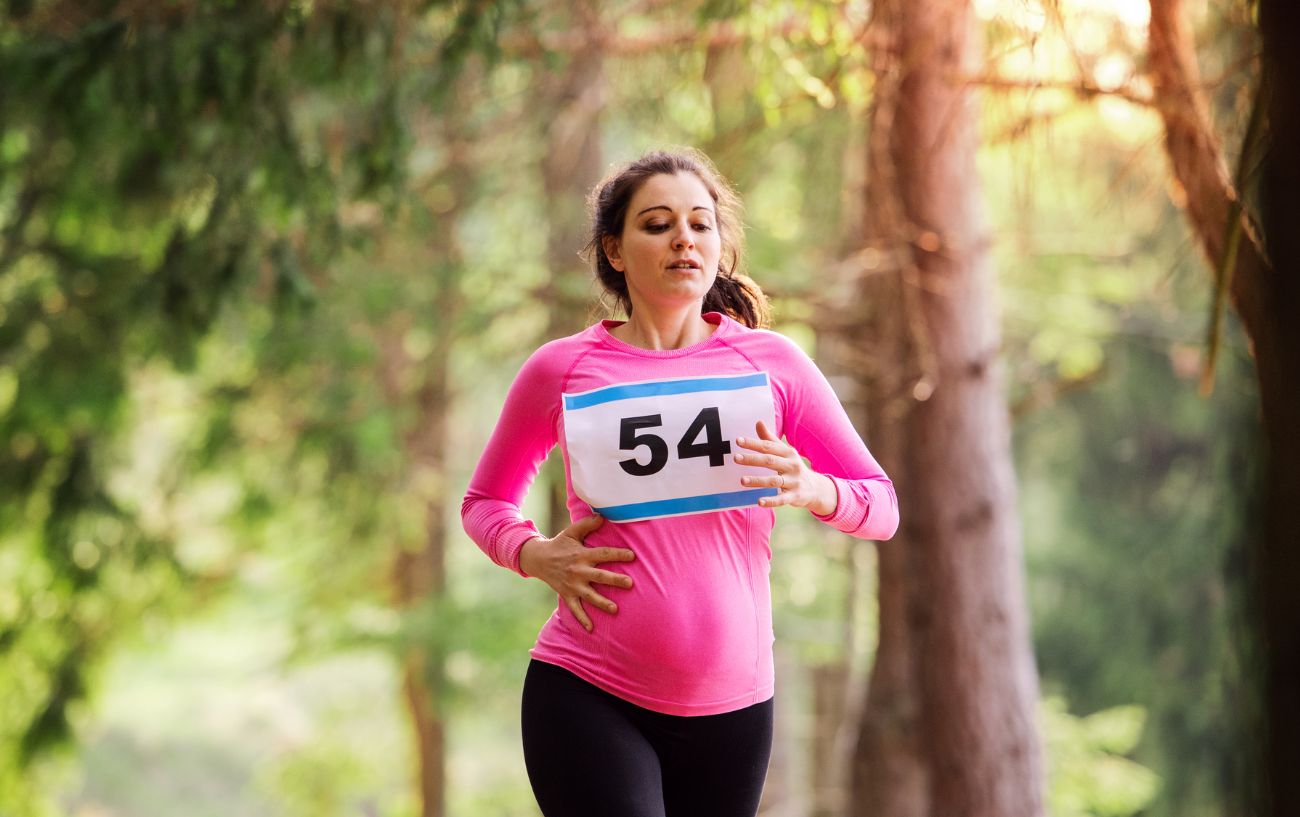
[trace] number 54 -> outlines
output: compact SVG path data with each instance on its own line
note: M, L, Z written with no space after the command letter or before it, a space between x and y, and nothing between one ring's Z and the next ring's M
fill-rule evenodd
M667 443L662 437L649 433L637 433L644 429L662 426L662 415L656 414L621 419L620 431L620 449L630 451L642 446L648 447L651 459L644 464L633 458L622 460L619 464L626 473L635 476L648 476L660 472L666 464L669 456ZM698 457L708 457L710 468L725 465L724 455L731 453L730 442L722 439L718 407L707 407L700 411L677 443L677 455L680 460ZM705 438L703 442L696 441L702 431Z

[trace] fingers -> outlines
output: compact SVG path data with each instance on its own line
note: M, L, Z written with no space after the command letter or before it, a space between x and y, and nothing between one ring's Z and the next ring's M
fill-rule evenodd
M573 615L588 633L593 630L593 625L582 606L581 601L576 597L569 597L564 600Z
M774 507L793 504L798 491L799 485L798 481L781 474L771 476L760 477L756 476L746 476L741 479L742 484L749 487L759 487L774 488L778 490L777 495L760 497L757 503L763 507Z
M599 547L578 547L568 553L565 558L570 560L563 570L565 576L552 584L562 596L566 605L576 620L589 632L593 632L593 623L586 611L583 601L611 615L619 610L616 604L593 589L590 584L598 583L629 590L633 585L631 577L611 571L582 567L608 562L630 562L635 560L635 552L625 548ZM568 526L561 534L582 544L586 536L603 525L606 520L598 514L593 514Z
M792 504L794 500L794 494L789 492L783 492L773 496L768 496L762 497L758 500L758 504L763 507L774 507L788 505Z
M593 514L570 525L565 531L569 536L580 541L584 540L586 536L603 525L605 520L604 517L598 514Z
M582 602L584 600L601 610L611 615L616 614L618 610L617 604L588 587L578 595L565 597L565 603L576 620L589 632L593 632L593 622L586 612Z
M791 465L791 460L778 454L756 453L734 453L733 458L735 462L743 464L769 468L773 470L787 470Z
M785 453L793 450L790 446L779 440L767 440L748 437L736 437L736 443L742 447L750 450L765 453Z
M603 570L596 570L594 576L590 581L626 589L630 589L633 585L633 581L629 576L615 572Z
M612 615L616 613L618 609L616 604L612 601L589 588L583 593L582 598L586 601L607 613Z
M630 562L635 560L635 555L633 551L623 548L600 547L598 548L589 548L584 555L589 563L594 564L609 562Z
M760 419L755 426L759 438L737 437L736 442L739 447L749 450L746 452L733 452L733 460L737 463L770 469L779 473L776 478L748 477L741 480L743 484L751 486L776 487L784 492L791 486L790 476L797 474L802 463L796 449L778 438L768 425Z
M741 437L736 438L737 445L757 452L776 455L783 457L789 457L795 453L795 449L791 446L778 438L766 425L763 421L758 421L756 428L759 438ZM736 458L739 462L742 456L737 454Z

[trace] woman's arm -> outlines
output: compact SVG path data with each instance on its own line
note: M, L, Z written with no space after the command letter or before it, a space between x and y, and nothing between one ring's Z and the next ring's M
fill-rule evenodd
M474 472L462 503L461 516L464 530L495 563L526 576L519 564L519 552L525 542L542 535L533 521L522 518L520 507L545 458L556 443L556 416L559 409L560 381L563 372L549 346L543 346L526 361L509 389L500 417Z
M493 561L526 577L534 575L550 586L586 630L591 631L594 625L584 606L584 602L613 616L618 607L593 587L596 583L630 589L633 580L624 574L599 568L599 564L633 561L634 553L627 548L587 547L584 539L605 521L594 514L577 520L552 538L541 535L533 521L523 519L519 508L541 465L557 441L557 423L563 374L572 362L572 354L558 353L559 347L548 345L539 350L525 363L508 392L502 413L473 475L461 506L463 528ZM521 554L525 554L529 570L524 570Z
M763 333L768 336L766 364L771 370L781 412L781 430L794 452L788 452L787 463L773 469L780 473L788 468L793 479L799 480L800 502L813 507L824 506L823 496L830 497L825 484L818 475L828 478L836 496L830 513L813 515L832 526L857 538L887 540L895 534L899 522L898 501L891 481L864 444L824 375L804 352L791 341L775 333ZM783 444L759 439L743 446L758 452L773 448L766 456L777 456L775 447ZM805 456L816 474L799 473L809 469L796 459ZM790 504L777 499L773 504Z

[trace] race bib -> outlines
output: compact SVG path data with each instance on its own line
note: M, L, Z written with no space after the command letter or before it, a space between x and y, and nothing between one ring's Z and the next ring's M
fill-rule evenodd
M742 475L771 476L771 469L734 463L732 450L736 436L756 437L755 422L761 420L775 430L773 399L767 372L750 374L686 378L617 384L581 393L563 395L565 435L572 483L577 495L605 518L618 522L718 511L757 504L759 497L777 495L776 488L742 489Z

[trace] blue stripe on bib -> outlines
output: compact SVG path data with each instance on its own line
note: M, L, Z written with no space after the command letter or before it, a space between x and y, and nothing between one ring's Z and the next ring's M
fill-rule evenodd
M730 391L768 385L768 377L766 371L749 375L721 377L706 377L611 386L580 394L564 396L565 410L575 410L614 401L638 397L670 395L709 391Z
M760 497L777 495L779 491L775 488L762 488L740 491L636 503L592 509L610 521L624 521L645 518L704 512L755 505Z

